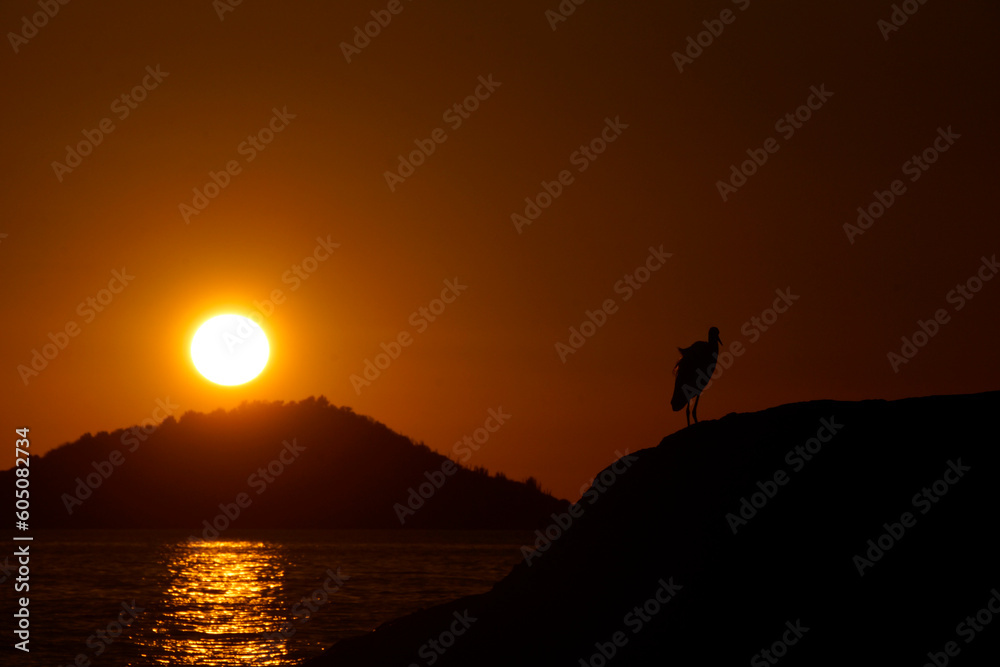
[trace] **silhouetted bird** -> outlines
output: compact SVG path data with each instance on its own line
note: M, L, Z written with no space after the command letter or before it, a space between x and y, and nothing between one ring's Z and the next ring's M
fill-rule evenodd
M687 424L691 424L691 414L690 399L694 398L694 420L697 424L697 408L702 390L707 386L715 369L719 347L721 341L718 327L710 327L708 341L698 341L686 348L678 348L681 356L674 368L676 378L674 391L671 401L672 411L679 411L682 407L686 407Z

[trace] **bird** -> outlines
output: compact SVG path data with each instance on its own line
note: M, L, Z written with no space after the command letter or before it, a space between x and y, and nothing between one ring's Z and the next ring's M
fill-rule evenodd
M676 412L685 406L688 427L691 423L691 413L690 400L694 397L694 420L697 424L697 408L701 393L708 385L714 372L721 340L718 327L709 328L708 341L698 341L686 348L677 348L681 355L674 368L675 385L670 407Z

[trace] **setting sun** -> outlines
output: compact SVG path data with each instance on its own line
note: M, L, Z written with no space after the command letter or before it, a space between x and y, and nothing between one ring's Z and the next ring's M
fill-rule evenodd
M231 314L224 314L211 318L201 325L191 342L191 358L196 368L205 378L217 384L229 386L243 384L255 378L264 368L269 358L269 343L262 328L247 317Z

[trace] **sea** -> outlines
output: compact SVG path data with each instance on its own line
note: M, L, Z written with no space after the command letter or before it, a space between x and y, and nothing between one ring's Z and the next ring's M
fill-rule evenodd
M277 531L228 531L215 540L191 542L182 531L66 531L36 531L30 546L30 654L15 649L10 612L13 602L13 572L3 584L5 645L0 651L0 664L9 665L124 667L150 665L294 665L316 656L339 639L370 633L380 624L437 603L487 591L522 559L521 545L531 544L531 533L502 531L405 531L401 530Z

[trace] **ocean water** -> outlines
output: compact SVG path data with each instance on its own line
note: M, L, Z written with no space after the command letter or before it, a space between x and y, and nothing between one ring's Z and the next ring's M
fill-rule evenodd
M31 546L31 655L9 649L14 640L8 639L0 654L2 664L59 665L88 664L109 667L151 665L292 665L315 656L335 640L372 631L378 624L455 597L485 592L521 559L520 545L532 543L530 533L497 531L230 531L213 542L187 542L187 534L179 531L37 531ZM8 580L4 598L13 586Z

